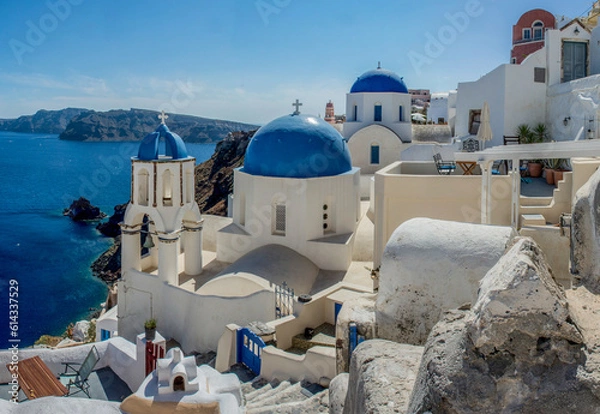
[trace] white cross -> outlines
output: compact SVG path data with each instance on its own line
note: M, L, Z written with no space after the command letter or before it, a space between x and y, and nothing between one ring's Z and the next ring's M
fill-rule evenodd
M296 99L296 102L291 105L296 107L296 109L293 114L294 115L298 115L300 114L299 107L303 105L304 104L300 103L298 99Z
M164 110L162 110L161 114L158 115L158 117L161 121L161 124L165 125L165 120L168 119L168 114L167 116Z

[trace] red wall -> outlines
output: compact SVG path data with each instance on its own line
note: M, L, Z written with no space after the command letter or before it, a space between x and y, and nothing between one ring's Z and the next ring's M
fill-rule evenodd
M511 53L511 58L516 58L516 63L520 64L528 55L542 48L544 45L544 41L533 41L533 23L538 20L544 23L544 29L549 28L553 29L556 28L556 20L554 15L545 10L539 9L535 9L527 12L522 15L516 25L513 26L513 47ZM531 34L532 38L531 42L520 43L523 39L523 28L532 28Z

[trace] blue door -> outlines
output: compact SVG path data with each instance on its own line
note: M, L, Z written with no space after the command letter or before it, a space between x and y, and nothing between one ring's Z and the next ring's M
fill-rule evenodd
M237 352L238 356L237 361L243 364L247 367L254 373L258 375L260 374L261 366L261 356L262 350L265 346L264 341L250 330L247 328L239 328L237 334Z

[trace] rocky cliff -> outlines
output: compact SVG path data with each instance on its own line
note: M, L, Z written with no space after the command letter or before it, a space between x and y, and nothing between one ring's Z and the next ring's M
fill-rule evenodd
M38 133L59 134L63 132L71 120L82 113L90 110L78 108L66 108L59 110L39 110L33 115L25 115L15 119L4 119L0 120L0 131L5 131L27 133Z
M196 166L196 200L202 213L223 216L227 216L227 195L233 192L233 169L237 168L243 165L246 149L250 140L256 131L249 132L237 132L228 134L224 140L218 143L214 153L211 158L203 163Z
M104 112L88 111L74 118L60 135L61 140L114 142L119 141L138 141L142 139L149 133L155 130L159 122L158 117L158 112L141 109L119 110L121 109ZM220 141L233 131L248 131L256 128L256 126L230 121L210 119L187 115L169 114L167 124L172 131L176 131L185 142L202 143L211 143Z

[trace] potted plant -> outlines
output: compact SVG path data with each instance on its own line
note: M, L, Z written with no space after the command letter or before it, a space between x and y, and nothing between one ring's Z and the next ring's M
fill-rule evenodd
M144 325L145 331L145 337L147 341L151 341L155 339L156 331L156 320L153 318L145 321Z
M557 187L558 186L558 182L562 180L563 178L563 173L568 170L567 168L569 164L567 159L556 159L557 163L556 167L553 172L554 178L554 183Z
M558 175L558 171L560 168L562 160L558 159L547 159L543 161L544 166L544 170L546 175L546 181L548 185L553 185L557 181L556 178ZM562 171L560 174L562 180Z
M522 144L543 143L547 138L547 127L541 123L536 125L533 131L527 124L522 124L517 127L517 136L519 137ZM543 166L541 160L536 159L534 160L529 160L528 165L528 171L531 178L539 178L542 174Z

